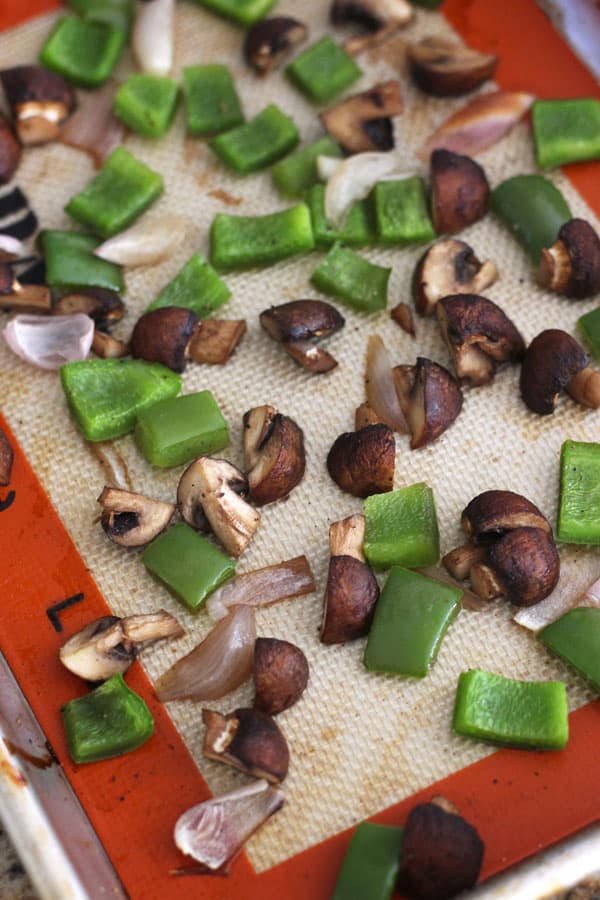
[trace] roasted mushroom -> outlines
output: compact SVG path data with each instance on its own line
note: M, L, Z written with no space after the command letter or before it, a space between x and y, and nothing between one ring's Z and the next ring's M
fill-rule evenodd
M0 71L0 79L15 123L18 136L23 145L43 143L54 140L59 136L61 125L74 109L76 104L74 91L60 75L41 66L23 65Z
M461 519L461 526L466 535L476 544L484 544L503 535L509 531L523 527L539 528L550 534L552 530L550 524L535 504L520 494L505 490L488 490L475 497L462 512Z
M490 188L484 170L478 163L469 157L444 149L435 149L431 155L430 161L431 183L431 201L433 224L437 234L455 234L486 215Z
M454 422L461 410L463 399L459 384L446 368L424 357L418 357L415 366L400 365L393 368L397 393L412 434L410 449L417 449L433 442Z
M248 477L250 496L257 505L264 505L286 497L302 479L305 471L305 453L303 432L292 419L277 412L275 408L269 405L265 405L248 410L243 417L244 431L243 435L244 453Z
M37 312L49 312L51 308L51 296L50 289L44 285L22 283L16 277L9 263L0 263L0 309L8 309L31 310Z
M390 310L390 317L407 333L414 337L416 332L415 331L414 319L411 308L404 302L400 302Z
M97 501L102 508L101 524L106 534L113 542L126 547L138 547L147 544L167 527L175 511L175 505L152 499L143 495L115 487L105 486Z
M370 629L379 593L378 583L367 564L350 555L335 555L330 558L324 601L323 620L320 635L321 642L328 644L343 643L366 635Z
M493 380L498 365L504 362L518 362L523 356L526 347L523 338L514 324L498 306L490 300L478 295L461 293L440 298L436 308L442 334L452 355L458 378L474 385L483 385Z
M206 729L203 746L203 755L207 758L220 761L256 778L263 778L272 783L279 783L286 777L289 764L289 750L284 735L271 717L257 709L240 708L225 716L218 712L206 709L202 709L202 716Z
M381 423L381 419L366 400L356 408L355 415L355 430L359 431L368 426Z
M402 113L403 105L398 81L391 80L374 85L368 90L350 97L319 115L325 128L344 149L351 154L369 151L386 151L394 148L394 138L391 118Z
M329 547L331 556L350 556L360 561L365 562L363 550L366 526L366 522L364 516L360 514L354 514L346 518L332 523L329 529Z
M473 90L494 74L498 58L494 55L480 53L465 46L438 36L431 36L408 48L408 58L413 79L424 92L437 96L457 96Z
M262 312L259 318L262 326L286 351L293 359L309 371L321 373L329 371L337 365L336 360L322 348L315 346L315 342L336 332L344 326L345 320L333 305L323 301L306 299L285 303Z
M9 182L12 178L20 162L22 151L21 145L15 136L9 123L5 116L0 113L0 185Z
M565 223L559 231L557 240L551 248L543 248L538 272L538 280L542 286L575 299L584 299L592 296L600 291L600 238L592 226L584 220L575 218Z
M12 470L14 459L14 454L13 449L4 431L0 427L0 486L7 486L10 482L12 474Z
M392 490L395 462L395 441L393 432L384 422L367 426L359 431L344 433L335 440L327 456L327 468L331 477L342 490L358 497L366 497L372 494L383 493Z
M52 309L52 315L68 315L76 313L83 313L91 317L97 327L103 330L108 328L114 323L122 319L125 311L124 303L116 292L100 288L88 288L84 290L65 294L58 299Z
M107 333L96 328L94 334L92 344L92 349L95 354L101 358L108 359L121 358L129 355L129 346L126 342L121 341Z
M161 363L176 372L183 372L187 361L188 345L198 323L198 318L192 310L181 307L169 306L152 310L142 315L135 325L131 338L131 352L134 357L148 361Z
M243 46L243 54L248 65L261 75L265 75L279 66L285 57L289 55L296 46L306 40L308 33L308 29L304 24L293 18L284 16L263 19L257 22L248 29Z
M301 697L307 685L309 676L309 666L305 655L301 649L288 641L271 638L260 638L255 641L254 654L253 675L255 690L254 708L273 716L293 706Z
M600 374L588 367L588 356L574 338L561 329L548 329L536 336L527 349L521 371L520 386L522 398L529 409L540 415L548 415L554 413L561 390L565 390L581 405L597 409L600 405Z
M180 513L185 522L201 531L212 530L228 552L236 557L242 554L250 542L260 522L260 514L243 499L248 493L248 482L243 472L226 460L200 456L185 471L180 480L177 493L177 502Z
M495 282L498 276L498 272L494 262L488 261L481 263L470 246L462 241L450 238L436 242L423 255L416 266L412 280L412 294L417 312L423 316L432 315L440 298L457 293L479 293Z
M190 360L197 363L216 365L225 365L228 361L242 339L246 331L246 320L223 320L205 319L199 321L189 343L187 352Z
M367 48L385 40L399 28L406 24L412 19L414 12L411 4L405 0L333 0L330 10L330 18L332 23L337 26L352 24L358 25L366 33L349 39L344 43L344 49L351 54L356 54Z

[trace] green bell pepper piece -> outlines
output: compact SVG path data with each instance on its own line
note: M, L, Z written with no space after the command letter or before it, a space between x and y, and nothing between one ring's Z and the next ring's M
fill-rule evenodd
M311 100L319 102L328 101L353 83L362 75L362 71L351 56L335 44L331 37L325 36L296 57L287 67L285 71L290 80Z
M571 213L563 196L557 188L543 176L538 174L512 176L500 184L492 191L490 198L490 207L502 220L528 252L534 265L538 265L542 249L553 245L560 229L571 217Z
M128 34L132 23L135 9L133 0L68 0L68 5L75 10L87 21L100 22L121 30Z
M58 20L42 49L39 59L44 66L59 73L68 80L81 87L93 88L101 85L109 78L119 59L126 40L126 32L120 28L115 28L101 22L84 20L73 16L68 16Z
M369 217L369 210L366 201L360 201L353 204L348 214L342 230L336 229L325 217L325 186L321 184L315 184L306 191L305 199L310 211L312 226L316 248L328 250L336 241L341 241L353 247L362 247L370 243L372 238Z
M127 686L121 673L117 673L88 694L70 701L64 705L61 711L70 755L74 762L78 764L103 760L122 755L139 747L152 736L154 729L153 717L144 700Z
M589 681L596 689L600 691L600 608L582 607L570 610L556 620L539 631L537 637L540 641Z
M393 565L412 567L434 565L439 561L439 533L433 491L426 483L417 483L401 489L368 497L363 505L366 524L364 551L369 564L377 568L386 568Z
M218 64L209 64L184 67L183 72L183 88L186 110L188 132L193 135L209 135L229 130L243 123L244 119L239 98L230 71L226 66Z
M214 269L200 253L195 253L186 263L176 276L166 285L155 300L148 306L147 311L168 306L176 306L190 309L200 318L206 317L224 304L231 297L231 292L227 286L220 278Z
M555 100L537 100L532 106L532 124L538 165L542 168L553 168L569 163L600 158L600 100L591 98Z
M179 88L178 84L173 80L162 76L147 74L134 74L121 84L116 93L114 103L114 112L123 123L134 131L147 137L157 138L164 134L169 128L176 110Z
M248 26L253 24L265 16L275 1L276 0L194 0L197 4L201 5L222 16L230 19L244 26Z
M351 307L362 312L371 312L383 309L387 306L387 290L391 269L373 264L338 242L329 251L327 255L310 277L310 282L319 290L326 294L330 294L343 300Z
M282 112L277 106L270 104L251 120L212 139L209 145L218 157L229 167L240 174L247 174L264 168L277 161L295 147L299 140L299 134L293 120Z
M296 151L273 166L271 173L275 186L283 196L291 198L300 198L304 196L305 190L320 180L317 169L317 157L326 156L339 158L343 155L341 149L335 140L328 136L324 137Z
M181 378L169 369L157 363L150 363L140 360L116 359L96 359L70 362L60 368L61 383L69 406L79 428L85 438L91 441L111 440L132 431L139 411L163 399L174 397L181 390Z
M142 555L142 561L147 569L171 589L190 611L194 612L198 610L210 593L235 573L235 563L205 538L183 523L178 523L164 532L149 545Z
M435 659L444 636L450 624L459 612L462 590L449 585L445 585L419 574L400 567L393 567L377 603L364 657L364 665L368 670L414 677L425 677Z
M40 233L40 243L45 260L47 285L51 287L75 290L90 288L102 288L122 293L125 289L121 267L111 262L106 261L94 255L93 250L99 245L100 241L89 235L74 232L55 230L45 230Z
M211 392L203 391L177 397L170 397L140 411L137 420L134 435L137 446L148 462L159 467L174 467L190 461L201 455L208 455L227 446L229 442L227 424Z
M525 749L563 749L568 739L568 709L565 685L561 681L527 682L509 679L495 674L479 670L460 673L453 716L453 730L462 736Z
M595 360L600 362L600 307L599 307L580 317L577 321L577 327L588 345Z
M331 900L390 900L398 877L403 832L402 828L364 822L358 825L352 836L339 872Z
M314 243L310 213L306 204L302 203L289 209L263 216L249 217L235 216L219 213L212 222L210 235L211 243L211 261L217 269L226 270L246 268L273 263L278 261L313 249Z
M560 492L557 527L557 540L568 543L585 544L600 544L600 443L567 441L562 444L560 467Z
M85 188L71 199L65 207L65 211L82 224L89 227L105 239L129 226L163 191L163 177L136 159L125 147L119 146L108 156L99 172Z
M373 191L376 227L379 238L383 244L406 244L426 242L435 239L435 232L429 215L427 198L423 179L417 176L404 179L385 181L376 184Z

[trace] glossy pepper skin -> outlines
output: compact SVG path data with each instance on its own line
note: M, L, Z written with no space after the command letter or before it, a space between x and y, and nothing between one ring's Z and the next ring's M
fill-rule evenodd
M150 303L146 311L150 311L167 306L176 306L190 309L200 318L206 317L223 305L231 297L231 291L204 257L199 253L194 253L178 273L162 290L156 299Z
M426 242L435 239L435 232L429 214L424 182L422 178L415 176L410 178L380 182L376 184L373 193L376 227L379 240L386 245L403 245Z
M109 78L119 59L126 40L126 31L103 22L86 20L73 16L65 16L58 21L42 49L39 59L44 66L60 74L75 85L88 88L98 87Z
M229 442L227 424L211 392L203 391L162 400L140 411L136 423L134 437L139 450L148 462L162 468L177 466L190 461L202 455L209 455L227 446Z
M412 567L434 565L439 561L439 532L433 492L426 483L416 483L405 488L367 497L364 506L366 525L364 551L368 561L374 568L386 568L392 565Z
M388 285L391 269L373 264L339 242L336 242L309 279L313 285L324 293L332 295L346 302L347 305L360 312L373 312L387 307Z
M76 232L57 230L43 230L40 235L39 240L44 255L46 271L46 282L48 286L69 290L75 290L89 288L103 288L121 293L126 290L121 267L94 255L93 251L101 242L93 236Z
M570 610L558 619L538 632L537 637L540 641L590 682L596 689L600 691L600 608L583 607Z
M358 825L347 848L330 900L389 900L392 895L398 875L403 832L402 828L363 822Z
M511 177L497 186L490 195L490 207L502 220L527 251L534 265L538 265L542 249L550 247L555 243L560 228L572 217L568 206L562 194L548 179L538 173Z
M226 131L242 124L244 119L240 101L229 68L218 63L185 67L183 71L183 88L186 111L188 133L195 136L210 135Z
M168 77L138 73L129 76L119 87L116 93L114 103L114 112L123 123L134 131L146 137L157 138L163 135L170 126L176 109L179 91L179 85Z
M335 140L329 136L324 136L318 140L296 151L274 165L271 170L271 174L276 187L284 197L295 198L302 198L306 189L318 182L317 160L320 155L339 158L343 155L341 149Z
M310 211L313 232L315 240L315 246L319 249L328 249L337 241L342 241L346 244L353 247L363 247L372 242L369 211L366 201L360 201L353 204L349 211L342 229L336 229L327 219L325 215L325 186L321 184L315 184L306 191L305 199Z
M542 168L553 168L569 163L600 158L600 100L592 98L573 98L557 100L537 100L532 106L532 124L538 165Z
M225 271L269 264L314 249L314 239L310 214L307 205L302 203L288 209L262 216L250 217L235 216L219 213L212 222L210 235L212 264L218 269Z
M240 24L246 26L251 25L265 16L273 4L275 0L193 0L199 5L201 5L222 16L231 19Z
M562 445L560 465L560 491L557 530L557 540L568 543L585 544L600 544L600 498L597 487L600 483L600 443L588 442L566 441Z
M79 13L84 20L95 22L100 22L122 30L128 35L132 23L135 7L134 0L68 0L68 5Z
M265 168L283 157L296 146L299 140L299 133L292 119L284 113L274 104L270 104L251 120L219 135L211 140L209 146L225 165L240 174L248 174Z
M316 102L328 101L353 83L361 76L362 72L355 60L333 41L330 36L325 36L296 57L286 68L286 74L296 87L310 99Z
M596 361L600 362L600 307L599 307L580 317L577 321L577 328L583 337L593 356Z

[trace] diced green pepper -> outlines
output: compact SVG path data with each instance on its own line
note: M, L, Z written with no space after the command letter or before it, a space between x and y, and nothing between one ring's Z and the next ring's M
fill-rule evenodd
M402 828L388 826L367 822L363 822L356 828L346 851L336 882L331 900L390 900L398 877L403 832Z
M139 747L153 735L154 721L151 713L143 699L127 686L121 673L117 673L88 694L68 702L61 710L70 755L74 762L79 764L103 760L122 755Z
M351 56L335 44L331 37L325 36L296 57L286 68L286 73L292 82L311 100L319 102L328 101L353 83L362 75L362 71Z
M362 247L370 243L372 237L370 226L368 204L364 201L356 202L351 208L341 231L327 221L325 214L325 187L321 184L315 184L306 191L305 199L310 211L312 226L316 247L320 249L328 249L337 241L342 241L350 246Z
M438 582L419 574L400 567L393 567L377 603L364 657L364 665L368 670L414 677L425 677L435 659L444 636L450 624L459 612L462 591L458 588Z
M575 98L558 100L537 100L532 106L532 124L538 165L543 168L552 168L574 162L600 158L600 100L591 98Z
M121 84L115 95L114 112L123 123L133 130L147 137L159 137L167 131L175 113L179 90L178 84L170 78L148 74L134 74Z
M91 441L111 440L133 430L139 411L164 399L177 396L181 388L181 377L162 365L139 360L117 359L95 359L67 363L60 368L61 381L69 406L79 428L85 438Z
M211 261L217 269L226 270L246 268L273 263L278 261L313 249L314 243L310 214L307 205L302 203L286 210L262 216L250 217L234 216L218 213L211 226Z
M227 446L229 440L226 422L211 392L203 391L177 397L170 397L140 411L134 433L136 444L147 461L158 467L173 467L190 461L201 455L208 455Z
M319 177L317 169L317 159L320 155L339 158L343 155L341 149L335 140L329 136L325 136L309 145L298 150L274 165L271 171L272 177L276 187L283 196L293 198L301 198L307 188L319 181Z
M425 186L422 178L416 176L405 179L385 181L376 184L373 193L376 226L379 239L386 244L406 244L426 242L435 239L435 232L429 214Z
M102 288L122 293L125 289L121 267L94 255L93 250L100 244L99 240L89 235L75 232L55 230L43 230L39 238L45 260L46 272L46 283L51 287L75 290L90 288Z
M218 64L188 66L183 69L183 87L186 110L188 132L193 135L210 135L231 129L243 123L244 119L239 98L230 71L226 66Z
M385 308L387 304L387 290L391 269L373 264L338 242L330 250L310 278L311 283L322 292L335 296L343 300L351 307L362 312L371 312Z
M224 17L231 19L240 24L246 26L251 25L265 16L275 1L276 0L193 0L197 3Z
M582 607L570 610L558 619L539 631L537 637L542 643L575 669L578 673L591 682L596 689L600 691L600 608Z
M568 739L568 709L565 685L561 682L527 682L510 679L480 670L471 670L459 676L453 719L453 730L461 736L528 749L563 749Z
M68 0L68 5L77 11L85 20L103 23L128 33L132 24L134 12L134 0Z
M123 147L119 146L108 156L99 172L85 188L71 199L65 207L65 211L82 224L88 226L102 237L107 238L126 228L159 196L163 189L163 181L162 177L137 159Z
M570 210L562 194L548 179L538 174L512 176L500 184L492 192L490 198L490 207L503 221L528 252L534 265L538 264L542 249L552 246L556 240L560 227L571 218Z
M595 360L600 362L600 307L599 307L578 318L576 325L588 345Z
M299 140L299 135L293 120L282 112L277 106L270 104L253 119L211 140L210 147L223 162L239 174L247 174L265 168L282 157L296 146Z
M225 303L231 295L231 291L221 279L213 268L200 253L195 253L186 263L176 276L166 285L155 300L148 306L147 311L167 306L176 306L190 309L200 318L206 317Z
M568 543L585 544L600 544L600 443L568 441L562 444L560 467L560 492L557 527L557 540Z
M398 490L368 497L363 505L366 524L364 551L369 563L376 568L386 568L393 565L412 567L434 565L439 561L439 533L433 491L426 483L417 483Z
M89 88L98 87L109 78L122 52L126 38L126 32L120 28L115 28L101 22L84 20L73 16L68 16L58 20L42 49L39 59L44 66L57 72L76 85Z
M168 586L186 606L192 612L197 611L211 592L235 573L235 563L205 538L183 523L178 523L164 532L149 545L142 555L142 561L148 570Z

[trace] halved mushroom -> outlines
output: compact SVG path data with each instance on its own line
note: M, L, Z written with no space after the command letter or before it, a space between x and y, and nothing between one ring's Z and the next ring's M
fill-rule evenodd
M325 591L323 619L320 635L321 642L328 644L343 643L366 635L370 628L379 594L378 582L367 564L350 555L335 555L330 558L327 583Z
M123 302L116 292L100 288L89 288L84 290L65 294L57 300L52 309L52 315L68 315L76 313L83 313L91 317L97 328L104 329L123 318L125 307Z
M134 357L148 361L161 363L176 372L183 372L186 366L188 346L199 319L192 310L182 307L168 306L152 310L142 315L135 325L131 339L131 352Z
M289 55L296 46L306 40L308 33L308 29L304 24L293 18L285 16L280 16L260 20L248 29L243 46L243 54L248 65L261 75L265 75L279 66L285 57Z
M414 337L416 333L412 311L408 304L404 302L400 302L390 310L390 317L407 333Z
M184 631L175 618L164 610L154 613L133 615L122 618L111 616L102 617L90 623L64 643L59 652L60 660L67 669L87 681L93 682L106 680L115 674L126 672L137 656L139 645L164 638L183 636Z
M551 534L551 525L535 504L520 494L506 490L488 490L475 497L464 509L461 516L461 525L466 535L476 543L486 543L503 535L508 531L523 527L537 528Z
M177 505L184 521L198 530L212 530L228 552L236 557L241 555L249 544L260 522L260 514L242 498L248 494L248 482L244 474L227 460L200 456L185 471L180 480L177 492Z
M282 344L285 351L297 362L309 371L323 373L337 366L336 360L328 353L321 348L314 346L314 342L341 329L345 323L343 316L330 304L323 301L306 299L288 302L264 311L259 315L260 323L273 339Z
M561 390L566 390L576 401L585 406L596 408L600 407L600 374L588 367L588 357L577 341L566 332L559 329L548 329L536 336L527 349L521 371L520 386L522 398L530 410L541 415L548 415L554 413Z
M101 358L108 359L121 358L129 354L129 345L96 328L94 334L92 344L92 349L95 354Z
M256 640L254 651L253 675L255 690L254 708L273 716L293 706L301 697L307 685L309 676L309 666L305 655L301 649L288 641L261 637Z
M60 75L41 66L22 65L0 71L0 78L16 127L18 136L23 145L38 144L54 140L59 136L61 123L68 117L75 107L76 103L74 91Z
M437 241L422 256L415 269L412 280L412 294L417 312L423 316L432 315L440 298L457 293L478 293L493 284L498 276L496 265L490 260L481 263L470 246L464 242L453 238Z
M12 178L20 162L22 151L21 145L15 136L9 122L1 112L0 114L0 185L9 182Z
M590 297L600 291L600 238L592 226L584 220L575 218L565 223L559 231L557 241L549 248L543 248L538 273L538 280L542 286L572 298L579 299Z
M455 234L484 216L487 210L490 188L483 168L471 158L445 149L438 149L433 151L430 159L431 185L432 196L431 201L433 224L437 234Z
M136 547L146 545L167 527L175 511L175 504L155 500L141 494L106 485L97 501L102 508L101 524L106 534L113 542L126 547Z
M202 709L202 716L206 729L203 746L203 754L206 758L220 761L256 778L263 778L272 783L279 783L286 777L289 764L289 749L284 736L273 719L259 710L240 708L227 715L207 709Z
M14 458L14 452L12 447L5 432L0 428L0 486L6 486L10 483Z
M438 36L429 36L408 48L408 58L413 79L424 92L437 96L457 96L473 90L485 81L493 76L497 63L497 56L481 53L458 43Z
M479 295L462 293L444 297L439 300L436 309L441 331L452 356L458 378L466 381L473 385L483 385L493 380L498 363L520 361L525 351L525 343L519 331L502 309L490 300Z
M305 453L303 432L292 419L277 412L270 404L248 410L243 417L244 432L243 440L250 495L257 505L263 505L286 497L302 479L305 471Z
M331 523L329 530L329 547L331 556L350 556L362 562L366 561L363 551L366 525L365 517L360 514L354 514L344 519Z
M454 422L461 410L463 399L459 384L446 368L424 357L418 357L415 366L402 365L394 367L393 371L397 391L401 406L410 428L412 437L410 445L411 449L421 448L434 441Z
M188 357L194 362L202 364L219 365L225 365L228 361L242 339L246 331L246 320L221 320L205 319L199 321L188 345Z
M330 20L335 25L356 24L368 33L351 38L345 42L344 49L351 54L356 54L369 47L384 41L399 28L406 24L412 19L414 12L412 5L406 0L333 0L330 10Z
M327 456L327 468L331 477L342 490L358 497L366 497L372 494L383 493L392 490L395 464L395 441L393 431L384 423L366 426L359 431L343 433L335 440Z
M32 310L36 312L49 312L51 308L51 293L49 288L44 285L21 283L15 275L9 263L0 263L0 309L9 309Z
M368 426L381 423L381 419L366 400L355 409L355 430L359 431Z
M320 118L325 128L343 148L351 154L369 151L388 151L394 147L394 138L391 118L402 113L403 105L398 81L391 80L374 85L368 90L350 97L328 110L320 114Z

